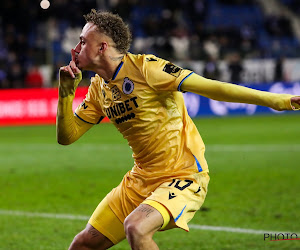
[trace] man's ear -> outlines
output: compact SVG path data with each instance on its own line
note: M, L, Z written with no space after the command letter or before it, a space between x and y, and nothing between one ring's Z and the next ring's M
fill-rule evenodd
M99 49L99 52L102 53L107 49L108 45L106 42L101 42Z

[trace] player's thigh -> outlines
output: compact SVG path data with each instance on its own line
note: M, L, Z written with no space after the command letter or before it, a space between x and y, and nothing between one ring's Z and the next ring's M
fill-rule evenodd
M124 222L124 224L125 230L127 235L133 233L133 234L144 235L148 235L148 234L152 235L161 228L164 223L164 219L162 215L157 209L152 206L145 204L142 203L134 210L128 215Z
M107 238L114 244L116 244L126 238L123 224L112 211L108 204L107 198L104 198L97 207L89 220L89 224L99 232Z

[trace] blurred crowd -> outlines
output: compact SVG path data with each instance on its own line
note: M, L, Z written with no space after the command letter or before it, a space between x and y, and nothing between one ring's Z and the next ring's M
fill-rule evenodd
M263 16L263 22L258 28L255 23L257 17L253 17L253 23L242 22L238 25L226 25L214 24L208 20L217 20L222 13L217 12L213 5L222 6L222 11L237 6L244 9L257 5L254 0L116 0L50 0L50 8L44 10L40 6L38 1L22 0L2 1L0 11L0 88L20 88L45 86L45 81L41 72L41 65L51 65L52 70L50 82L55 86L59 67L67 63L70 59L70 50L77 42L81 29L85 22L83 16L89 12L91 8L108 10L118 14L130 25L133 35L133 41L130 53L152 53L160 57L175 61L202 60L205 64L203 75L217 80L219 72L218 65L219 60L227 60L232 77L232 82L240 82L239 76L242 69L241 60L245 58L281 58L282 54L270 49L272 46L262 44L258 37L263 33L265 38L270 37L281 38L294 41L297 49L298 43L294 37L290 22L285 16ZM300 11L299 1L295 0L285 0L294 11ZM293 52L286 56L300 56ZM228 15L228 20L232 17Z
M299 16L300 14L300 1L298 0L280 0L282 4L284 4L286 6L292 11Z

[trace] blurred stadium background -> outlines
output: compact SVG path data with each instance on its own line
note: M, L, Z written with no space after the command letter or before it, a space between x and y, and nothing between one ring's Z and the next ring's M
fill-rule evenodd
M84 22L83 14L88 13L93 8L108 10L117 13L130 25L133 35L133 41L130 52L135 53L151 53L166 59L206 77L239 84L243 83L256 88L273 92L299 94L300 66L300 2L296 0L176 0L172 1L146 0L88 0L82 1L52 0L48 9L41 8L42 2L25 0L15 0L1 3L0 58L0 89L6 90L0 92L0 124L16 124L47 123L55 121L57 91L53 88L57 87L59 67L70 62L70 51L76 44ZM190 115L195 116L203 114L225 115L233 112L250 114L249 107L238 105L217 107L216 103L208 104L208 112L206 108L200 109L200 97L187 98ZM81 86L88 86L92 72L85 72ZM30 92L32 88L43 89L43 92ZM78 95L76 106L85 95ZM8 91L21 88L22 91Z
M88 13L91 8L108 10L119 14L130 26L133 33L132 53L151 53L166 59L206 77L278 93L300 94L300 0L143 0L50 0L50 8L42 9L39 1L17 0L0 2L0 122L0 204L0 249L66 249L75 234L85 226L86 220L98 203L111 188L118 184L124 173L130 169L132 164L131 153L125 142L109 123L102 124L68 148L56 144L54 123L56 114L58 71L59 67L68 63L70 59L70 51L76 44L84 22L82 15ZM298 198L300 178L299 173L299 112L276 112L270 109L253 105L223 103L186 93L185 98L187 107L207 145L207 158L211 171L212 180L208 197L203 209L192 221L192 231L188 234L176 230L160 234L155 238L163 249L300 249L299 241L272 242L264 240L264 232L296 232L300 238L299 218L300 202ZM84 72L84 79L76 95L74 107L83 100L92 72ZM128 249L128 244L124 243L114 249ZM200 225L220 227L202 229Z
M77 43L80 32L84 22L82 15L88 13L91 8L104 9L118 13L130 26L133 33L133 42L130 52L135 53L152 53L191 68L201 75L226 81L250 83L263 83L277 81L298 81L300 77L300 46L299 42L300 36L300 2L296 0L176 0L169 1L149 0L138 1L134 0L78 0L74 1L62 0L52 0L48 9L41 9L39 1L19 0L2 2L0 11L1 15L0 58L0 88L51 87L57 85L57 69L70 61L70 50ZM43 76L38 80L38 72Z

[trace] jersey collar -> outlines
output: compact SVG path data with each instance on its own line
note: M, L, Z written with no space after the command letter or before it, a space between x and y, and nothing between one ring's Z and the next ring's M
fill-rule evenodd
M124 63L125 62L121 61L116 70L112 78L112 80L116 80L115 79L118 74Z
M122 60L123 61L121 61L113 75L112 80L111 78L112 81L115 80L115 79L117 76L124 63L123 59L124 61L124 56ZM105 81L105 83L109 83L109 81Z

